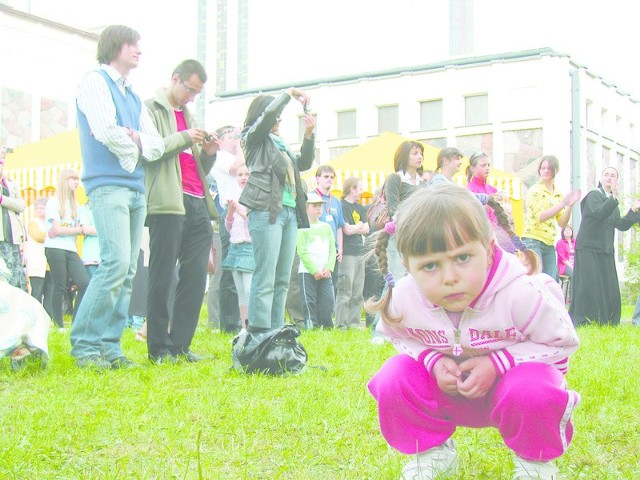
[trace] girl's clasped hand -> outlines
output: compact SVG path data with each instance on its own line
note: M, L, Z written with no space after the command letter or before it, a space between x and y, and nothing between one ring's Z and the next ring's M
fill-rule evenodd
M494 365L488 357L484 356L473 357L458 364L451 357L442 357L435 365L432 373L434 376L440 389L449 396L456 396L460 395L470 399L474 399L484 397L494 385L497 378L497 374Z

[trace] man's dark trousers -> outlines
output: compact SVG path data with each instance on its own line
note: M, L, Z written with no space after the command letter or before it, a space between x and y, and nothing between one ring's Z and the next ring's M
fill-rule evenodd
M188 353L197 326L205 291L209 253L213 234L210 217L204 199L184 194L185 215L150 215L146 218L150 236L150 253L147 308L147 340L149 356L155 358L168 354L175 355ZM179 277L173 310L169 311L168 301L172 276L176 265L179 260Z

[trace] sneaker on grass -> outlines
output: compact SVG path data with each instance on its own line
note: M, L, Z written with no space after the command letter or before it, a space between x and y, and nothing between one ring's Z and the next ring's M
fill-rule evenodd
M403 468L401 480L434 480L448 477L454 474L457 466L457 457L455 447L452 440L448 439L445 443L414 456L414 459Z
M558 480L558 470L553 462L542 462L528 461L516 455L514 460L515 468L515 472L514 470L513 480Z
M76 358L76 365L80 368L88 370L102 371L107 370L112 368L111 363L107 361L99 355L91 355L87 356Z

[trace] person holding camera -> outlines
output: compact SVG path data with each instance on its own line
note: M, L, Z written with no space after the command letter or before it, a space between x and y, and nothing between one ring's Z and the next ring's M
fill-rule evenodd
M25 208L25 203L21 196L19 187L6 176L4 169L6 154L14 151L10 148L3 145L0 150L0 258L4 259L10 273L8 284L26 291L26 275L23 267L20 247L24 239L24 230L19 216Z
M196 60L188 59L180 63L173 71L169 85L158 90L155 97L146 101L153 122L164 139L165 152L158 162L145 164L145 174L147 209L147 224L150 236L150 251L147 308L147 342L149 359L155 363L173 363L179 356L190 362L197 362L202 358L191 351L190 347L197 325L206 286L208 260L213 234L211 220L218 216L205 176L214 163L218 147L218 138L201 128L194 127L194 120L186 106L200 94L207 79L204 67ZM175 301L171 310L168 301L172 275L178 260L180 265Z
M260 95L253 100L248 109L241 138L247 166L250 171L248 182L238 201L250 210L248 215L256 265L252 280L248 310L248 329L252 334L278 329L284 324L286 299L290 275L295 252L298 226L308 228L309 222L306 211L306 196L300 176L300 171L308 170L313 163L315 140L314 135L315 119L307 110L310 100L307 94L293 87L277 96ZM279 129L282 112L292 98L298 101L303 106L305 129L300 154L295 155L280 136Z

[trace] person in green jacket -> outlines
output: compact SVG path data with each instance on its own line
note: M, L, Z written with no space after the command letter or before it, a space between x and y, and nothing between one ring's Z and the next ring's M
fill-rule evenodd
M147 308L147 342L149 359L155 363L174 363L179 356L189 362L197 362L202 358L189 349L196 329L206 284L208 258L213 234L211 220L218 217L205 177L212 166L218 149L217 137L194 124L194 120L186 106L200 94L207 79L205 69L197 60L185 60L174 69L168 87L158 90L155 97L146 101L153 122L164 139L165 152L159 161L145 164L145 176L147 208L147 224L150 236L150 251ZM168 301L172 275L178 260L180 265L174 308L170 311Z
M307 200L307 214L309 221L309 228L300 228L297 233L297 253L300 258L299 275L300 290L303 308L305 328L333 328L332 318L335 302L331 272L335 269L336 258L335 237L331 228L328 224L319 220L322 211L322 207L326 202L315 192L309 192Z

